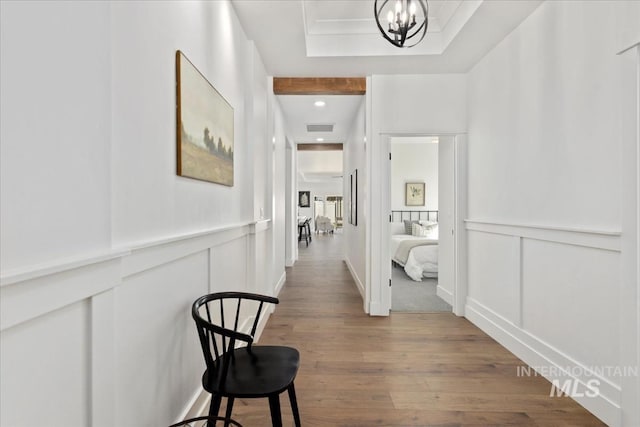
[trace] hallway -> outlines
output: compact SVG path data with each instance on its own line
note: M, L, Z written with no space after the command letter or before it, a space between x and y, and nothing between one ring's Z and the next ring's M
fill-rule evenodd
M293 268L287 270L287 282L280 295L280 303L265 329L259 344L281 344L296 347L301 353L301 366L296 385L303 426L399 426L456 425L579 426L597 426L603 424L568 397L549 397L550 383L540 377L516 377L516 369L522 362L469 322L450 313L426 314L394 314L390 317L370 317L363 313L361 298L342 259L340 240L342 234L315 236L309 247L300 246L300 259ZM235 403L234 418L247 427L269 425L268 406L266 399ZM286 393L281 396L284 425L294 425Z

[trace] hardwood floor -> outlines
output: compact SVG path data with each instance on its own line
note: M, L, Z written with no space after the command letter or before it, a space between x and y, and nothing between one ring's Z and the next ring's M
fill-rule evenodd
M301 367L295 383L303 426L585 426L605 425L569 397L549 397L551 383L540 377L517 377L516 368L525 364L468 321L449 313L419 314L393 314L389 317L370 317L363 312L361 298L342 258L341 235L315 235L308 248L300 244L300 259L293 268L287 270L287 282L279 297L281 302L269 322L258 344L279 344L297 347L301 353ZM268 402L264 399L236 401L232 417L246 427L270 425ZM285 392L281 397L284 426L294 425L288 399Z

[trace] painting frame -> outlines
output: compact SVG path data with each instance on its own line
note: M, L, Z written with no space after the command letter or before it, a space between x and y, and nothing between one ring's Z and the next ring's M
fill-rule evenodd
M299 207L308 208L311 206L310 203L310 191L299 191L298 194L298 205Z
M175 52L176 82L176 171L178 176L234 187L234 111L231 105L206 78L181 50Z
M406 182L405 185L405 206L425 206L425 182Z

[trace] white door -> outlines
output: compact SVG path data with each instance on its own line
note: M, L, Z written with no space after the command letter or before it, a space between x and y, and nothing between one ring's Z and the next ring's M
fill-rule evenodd
M455 138L451 136L439 137L438 157L439 155L438 174L438 206L439 212L438 216L439 226L438 273L438 286L437 295L452 305L455 286L455 238L454 234L455 226Z

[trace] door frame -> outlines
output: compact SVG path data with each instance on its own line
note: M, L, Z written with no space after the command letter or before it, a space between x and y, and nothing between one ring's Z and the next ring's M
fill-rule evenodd
M391 303L391 293L389 289L389 282L391 278L391 264L388 256L390 228L389 215L391 211L390 183L391 179L389 155L390 151L390 139L396 137L410 137L423 136L427 137L442 136L454 137L454 264L453 313L459 316L464 316L467 293L466 230L464 224L466 216L467 180L466 153L466 133L447 133L439 132L417 133L395 133L379 133L380 150L371 154L371 161L377 156L377 163L379 167L369 169L372 175L375 170L379 171L378 180L370 179L368 185L369 194L379 193L380 208L376 209L373 205L368 205L370 224L380 224L379 228L372 225L368 230L370 234L367 239L370 253L369 260L369 283L366 304L369 308L369 315L388 316L390 311ZM381 184L376 188L375 180Z
M620 327L621 335L621 366L640 366L640 266L637 261L640 254L640 44L639 39L633 45L618 52L620 60L619 100L620 104L620 132L622 155L622 208L621 259ZM637 404L640 394L640 376L623 376L621 386L621 425L637 425L640 421L640 409Z

